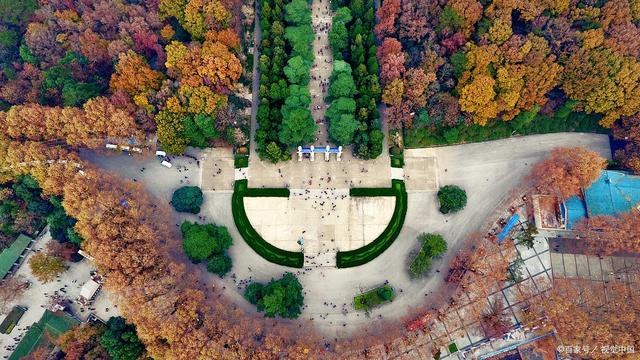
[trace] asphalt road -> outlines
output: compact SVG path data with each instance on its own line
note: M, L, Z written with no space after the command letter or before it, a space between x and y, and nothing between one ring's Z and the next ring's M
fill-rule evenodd
M231 273L235 274L235 280L229 276L220 281L214 274L206 277L211 283L225 287L228 295L249 312L254 311L253 307L241 298L242 290L237 288L237 281L248 279L262 281L280 277L284 271L297 272L305 290L305 308L300 319L310 321L327 336L345 336L356 330L384 327L384 320L396 320L407 316L412 309L434 301L437 296L433 295L442 284L449 260L453 257L467 236L488 222L500 202L529 172L532 164L544 158L552 148L559 146L584 146L611 158L608 137L604 135L562 133L506 139L490 142L425 149L424 155L437 157L439 185L455 184L464 188L468 195L468 206L458 214L444 216L438 212L435 192L409 192L409 206L405 225L398 239L385 253L363 266L347 269L318 268L308 271L287 268L269 263L253 252L241 238L235 228L230 208L231 193L206 192L202 213L217 223L228 227L234 239L234 244L230 251L234 264ZM104 158L86 153L83 157L102 167L128 178L135 176L157 196L167 200L184 176L196 181L200 169L191 166L185 175L176 171L165 171L152 159L145 162L147 169L143 176L139 171L141 164L126 156ZM449 250L442 259L435 261L430 276L417 280L410 279L406 270L410 253L417 248L416 236L422 232L437 232L442 234L448 243ZM391 303L374 310L370 317L353 310L351 303L355 294L383 283L386 279L396 290L396 299Z

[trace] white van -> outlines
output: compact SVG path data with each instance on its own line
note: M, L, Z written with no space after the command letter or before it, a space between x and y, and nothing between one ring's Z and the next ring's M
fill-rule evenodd
M156 154L156 156L166 157L166 152L158 150L155 154Z
M166 161L163 160L161 163L161 165L167 167L167 168L171 168L172 166L172 164L170 162Z

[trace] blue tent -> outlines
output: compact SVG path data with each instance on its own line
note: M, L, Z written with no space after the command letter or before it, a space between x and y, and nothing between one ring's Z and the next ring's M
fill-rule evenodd
M508 235L514 226L518 223L519 219L519 215L518 214L514 214L508 221L502 231L498 234L498 238L499 242L502 242Z

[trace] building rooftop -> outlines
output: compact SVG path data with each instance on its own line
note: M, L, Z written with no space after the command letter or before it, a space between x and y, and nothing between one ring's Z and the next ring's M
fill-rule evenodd
M26 249L33 239L25 235L20 234L16 240L7 248L0 253L0 279L3 279L11 270L15 262L17 262L24 251Z
M17 346L14 352L9 356L9 360L15 360L23 358L40 346L46 346L53 350L52 340L57 338L62 334L80 323L79 321L64 312L59 312L53 313L47 309L40 320L31 326Z
M627 212L640 203L640 176L631 175L621 171L604 170L601 174L600 178L584 191L584 195L587 211L589 216L600 215L615 215L621 213Z

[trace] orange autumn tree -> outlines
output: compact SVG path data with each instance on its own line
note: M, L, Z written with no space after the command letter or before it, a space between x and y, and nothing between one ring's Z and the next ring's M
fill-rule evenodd
M179 246L179 235L167 224L171 223L168 206L149 196L140 185L122 180L92 167L64 148L47 146L42 143L25 143L0 141L0 163L4 177L30 173L39 181L45 194L62 196L65 212L78 220L75 228L84 238L83 249L95 256L97 269L107 277L107 288L119 295L119 307L126 318L135 324L140 338L153 358L191 359L196 358L270 359L281 356L294 359L316 358L319 339L311 334L303 339L291 335L284 325L267 325L259 318L252 318L223 298L216 296L219 291L201 287L196 275L186 271L185 264L166 254L166 247ZM33 159L56 159L61 161L48 162Z
M105 97L96 97L86 102L82 109L76 108L47 107L37 104L20 105L11 107L6 113L0 113L0 119L4 125L0 131L1 134L15 140L48 141L62 141L73 146L84 146L94 148L102 146L106 138L133 138L137 140L142 140L142 134L132 116L125 111L117 108Z
M580 234L587 247L587 251L592 254L603 255L611 255L619 252L636 254L640 253L640 211L634 208L627 212L614 216L606 216L602 215L585 218L575 225L574 230Z
M541 193L559 195L563 200L580 193L581 189L589 187L600 175L601 171L606 168L606 159L597 153L581 147L570 148L562 147L553 149L549 157L533 166L531 177L534 184Z
M124 91L133 99L135 104L144 108L149 108L148 92L151 90L158 90L161 84L162 74L151 69L145 59L130 49L128 52L119 54L119 59L115 67L116 71L112 74L109 85L112 91Z
M629 358L631 354L627 352L621 353L603 352L600 347L615 345L640 347L640 297L625 283L615 280L603 283L598 281L571 279L555 279L553 289L549 292L534 300L538 309L543 315L546 321L556 330L559 337L563 343L582 347L588 347L595 351L589 352L589 358L594 359Z
M547 102L546 93L558 84L562 67L556 63L556 56L549 54L550 50L545 38L530 34L528 36L516 35L511 36L494 44L480 45L467 44L465 71L461 75L457 88L460 95L459 102L461 110L472 115L473 121L480 125L486 125L489 120L499 117L503 120L511 120L522 111L529 111L536 105L543 105Z
M640 174L640 114L637 114L631 117L623 117L614 124L612 131L614 137L619 140L624 140L626 143L624 148L616 150L615 155L616 160L620 161L623 165L625 167L632 170L636 174Z

